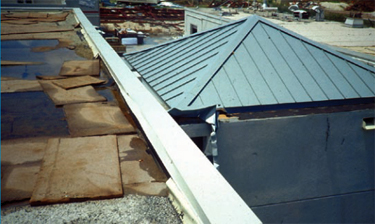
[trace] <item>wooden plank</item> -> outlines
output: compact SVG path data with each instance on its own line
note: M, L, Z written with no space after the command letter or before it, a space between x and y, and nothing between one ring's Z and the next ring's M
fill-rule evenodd
M42 12L30 12L28 18L46 18L48 17L48 13Z
M18 19L16 20L9 20L1 21L2 24L11 24L24 25L37 24L38 22L32 19Z
M19 78L9 77L7 77L1 76L1 81L14 80L21 80Z
M18 61L13 61L5 60L1 60L1 66L12 66L27 65L36 65L43 64L43 62L34 62Z
M1 170L2 168L1 177L1 201L2 203L6 202L17 201L30 198L32 194L37 178L41 163L47 144L48 138L31 138L29 139L24 139L2 140L1 143Z
M47 145L48 138L28 138L24 139L1 140L1 162L2 166L7 165L17 165L37 162L42 160L43 156L44 156L45 148Z
M54 138L49 140L38 177L37 182L30 201L32 205L78 201L86 199L97 199L121 197L123 194L119 164L117 144L116 136L101 136L78 138Z
M118 144L123 185L125 186L129 184L141 183L162 182L166 182L168 178L157 165L154 160L152 156L146 152L147 146L144 141L140 139L137 135L123 135L118 137Z
M1 83L1 93L23 92L39 91L43 91L42 87L41 86L37 80L2 80Z
M4 14L4 17L11 18L28 18L30 13L31 12L14 12L10 13Z
M7 202L18 201L27 199L31 198L32 193L35 185L40 167L40 164L29 164L31 165L17 166L1 166L2 173L1 190L1 203Z
M53 80L62 79L66 79L67 77L56 75L47 76L49 75L45 76L42 76L42 75L40 76L36 76L37 79L46 80Z
M136 135L123 135L118 137L118 145L121 171L124 194L156 195L157 196L167 196L168 191L165 183L168 179L164 173L156 163L152 156L147 153L147 144Z
M81 76L79 77L70 78L66 79L62 79L53 81L54 84L61 87L65 89L69 89L79 87L85 86L93 84L100 84L105 82L105 80L103 80L89 76Z
M64 111L66 115L70 134L73 136L90 136L94 135L117 134L127 134L136 132L134 128L125 117L124 115L118 106L107 103L83 103L81 104L73 104L64 106Z
M64 62L60 71L59 75L66 76L71 76L90 75L99 75L100 69L99 64L99 60L88 60L84 61L68 61Z
M63 12L61 13L49 13L48 15L48 19L64 20L66 20L66 18L69 14L69 12Z
M72 31L75 30L71 27L60 26L48 25L30 25L26 26L8 25L5 24L1 26L1 35L18 34L38 33L60 32L67 31Z
M106 101L106 98L98 94L92 86L88 86L72 89L66 90L53 84L52 81L44 81L40 81L41 85L42 85L43 89L57 106L76 103L93 102Z

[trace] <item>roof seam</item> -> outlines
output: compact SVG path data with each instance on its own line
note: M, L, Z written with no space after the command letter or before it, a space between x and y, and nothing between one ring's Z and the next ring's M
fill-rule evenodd
M186 85L186 84L191 82L195 80L197 78L193 78L180 85L162 94L161 95L161 96L165 96L167 94L172 92L177 89L179 89L179 87L183 86L181 85Z
M352 66L354 65L350 63L348 63L349 66L352 71L355 72L355 73L357 76L364 84L370 91L371 92L374 94L375 94L375 87L373 91L369 85L368 85L366 81L364 81L362 77L354 70ZM368 70L367 72L369 72Z
M325 55L327 55L327 57L329 60L333 65L339 73L345 80L349 85L355 92L360 98L361 96L361 95L355 88L352 84L338 68L337 66L327 54L327 52L324 52ZM346 96L343 97L347 98Z
M177 61L174 62L172 66L163 69L163 73L160 74L157 69L161 67L166 64L170 63L170 61L167 62L161 65L154 69L153 68L153 72L154 74L151 73L150 75L144 76L148 79L155 76L155 75L159 74L160 77L170 72L168 69L175 71L175 70L180 68L184 66L184 64L182 63L182 65L177 65L184 61L185 61L198 53L201 53L197 56L193 58L195 59L191 60L194 61L204 56L212 51L211 48L215 49L215 47L216 46L212 46L209 48L205 48L206 51L202 52L192 52L189 54L185 54L183 58L181 58ZM218 43L218 45L216 47L219 47L226 44L228 42L220 43L216 42L212 44L214 44ZM173 68L173 66L177 66L179 67ZM212 57L213 56L210 56L205 59ZM216 55L217 53L213 54Z
M270 92L271 92L274 99L277 103L280 103L277 98L274 92L271 88L263 75L261 75L260 76L264 82L267 86ZM253 63L258 71L260 75L261 73L262 74L258 66L253 57L250 53L249 49L245 46L247 45L243 45L246 51L253 62Z
M172 82L166 84L158 89L155 90L158 91L159 91L169 85L176 83L181 80L187 77L192 75L194 73L206 67L208 65L203 65L205 66L200 67L197 69L187 74ZM154 88L158 85L171 78L167 78L164 80L162 80L158 83L152 86Z
M285 83L285 82L282 78L272 62L269 58L269 57L264 51L262 47L260 47L261 49L261 50L267 59L270 64L271 64L273 69L279 78L280 80L283 84L285 88L295 103L296 101L296 100ZM257 38L252 34L251 34L255 40L258 44L260 46L259 42Z
M234 91L238 99L242 106L244 106L244 104L241 99L241 98L238 93L235 87L234 87L232 82L229 83L229 84L232 88ZM225 66L224 65L222 69L223 69L225 74L229 80L230 80L227 70L226 71Z
M245 74L245 72L242 67L243 66L239 66L240 69L242 73L242 74L246 80L251 89L251 90L254 94L254 95L256 98L258 102L258 103L262 105L261 101L260 101L259 97L254 90L254 89L251 83L248 78ZM238 65L240 65L236 56L234 56L234 59ZM242 42L241 45L246 48L243 44ZM247 49L246 50L247 52Z
M225 36L220 38L220 32L217 31L217 34L214 35L213 38L208 39L200 43L196 46L196 49L207 44L213 39L219 39L212 44L218 43L218 42L223 40L224 38L229 36L233 34L234 33L231 33ZM194 42L192 42L188 44L184 46L185 47L176 52L173 52L173 55L171 55L168 57L163 60L165 60L168 58L174 57L178 54L185 51L187 49L188 49L196 43ZM158 63L154 59L155 63L151 64L148 64L148 67L142 69L144 70L151 69L152 66ZM163 64L162 64L157 67L152 70L154 70L162 66ZM164 54L168 54L170 52L167 52L163 51ZM203 38L204 36L201 36L202 38L196 39L197 41ZM178 61L183 61L183 59L182 59ZM165 64L169 62L165 62L164 64ZM232 30L233 28L229 29ZM185 57L187 57L186 55Z
M314 76L313 76L309 70L305 65L302 60L298 57L297 57L298 59L301 63L305 69L309 74L312 79L313 79L315 83L325 96L327 100L329 98L325 92L324 92L322 88L316 80ZM300 84L312 101L314 101L313 98L306 88L302 83L299 77L293 71L287 60L282 56L287 63L288 66L291 70L293 74ZM286 39L282 32L279 29L278 31L280 32L281 36L285 41L293 52L297 55L297 54L290 44ZM271 40L274 44L275 46L278 50L280 53L280 51L276 44Z
M302 44L306 50L311 56L315 61L316 63L324 73L326 76L330 81L333 86L335 86L336 90L341 94L341 96L345 98L344 95L340 89L332 79L323 68L321 65L314 56L309 49L308 49L303 41L300 41L304 44ZM324 90L322 91L326 94L327 94ZM331 99L329 96L328 99Z

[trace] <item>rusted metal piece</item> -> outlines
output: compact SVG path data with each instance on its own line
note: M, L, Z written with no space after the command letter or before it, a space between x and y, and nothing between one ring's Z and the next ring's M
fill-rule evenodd
M100 8L100 14L101 22L107 22L115 20L117 21L132 20L144 20L177 21L184 21L184 10L178 9L156 8L149 6L137 6L133 8Z

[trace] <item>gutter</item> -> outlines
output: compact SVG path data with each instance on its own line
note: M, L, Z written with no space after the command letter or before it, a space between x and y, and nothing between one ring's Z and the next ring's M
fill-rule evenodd
M124 99L141 126L147 138L152 145L179 190L187 200L195 214L198 216L198 223L212 223L216 224L225 223L262 223L259 219L227 181L223 177L212 165L205 156L167 112L144 86L125 63L102 37L97 32L80 9L75 8L74 12L77 20L81 22L84 35L95 55L100 57L116 82Z

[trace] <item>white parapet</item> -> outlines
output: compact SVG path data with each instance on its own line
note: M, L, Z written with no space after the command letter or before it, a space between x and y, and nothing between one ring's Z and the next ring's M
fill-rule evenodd
M87 19L80 9L74 9L75 14L83 29L85 37L93 50L101 58L116 82L123 97L134 115L137 119L148 140L149 140L173 180L180 191L188 201L194 211L203 223L212 223L216 224L225 223L262 223L258 218L232 187L206 158L200 150L191 140L188 136L139 80L125 63L95 29Z

